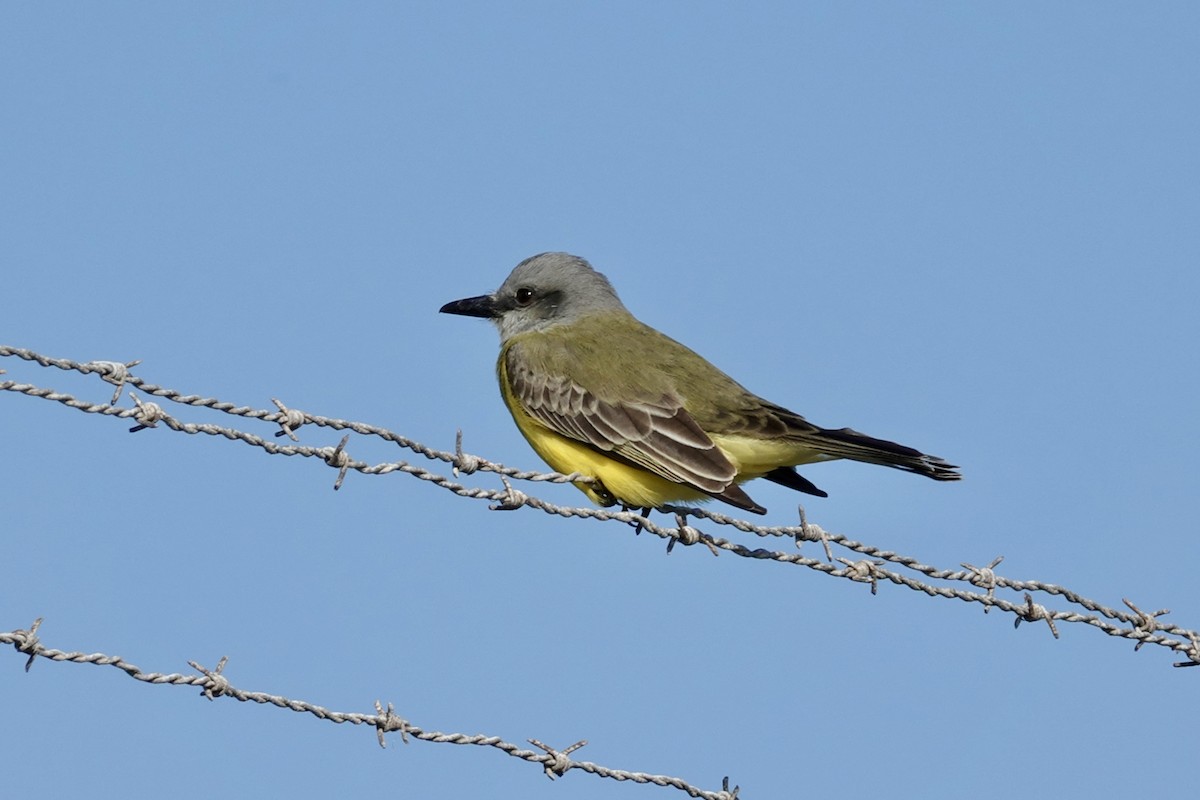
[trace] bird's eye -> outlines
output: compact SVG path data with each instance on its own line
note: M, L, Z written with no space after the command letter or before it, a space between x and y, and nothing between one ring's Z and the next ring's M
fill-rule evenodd
M535 296L533 288L523 287L516 290L515 298L518 305L525 306L532 302Z

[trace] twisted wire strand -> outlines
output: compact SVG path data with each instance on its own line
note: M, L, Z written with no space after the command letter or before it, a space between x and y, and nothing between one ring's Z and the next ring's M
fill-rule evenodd
M411 738L434 743L490 747L522 760L541 765L547 777L556 778L571 770L579 770L602 778L676 788L693 797L705 800L736 800L738 789L728 790L727 778L722 790L712 791L701 789L677 777L609 768L595 763L570 759L570 754L587 743L582 741L560 751L533 739L529 740L540 752L525 748L496 736L426 730L396 715L390 703L386 708L377 700L375 714L336 711L308 702L262 692L245 690L235 687L223 673L228 661L224 656L212 670L192 661L187 662L200 674L162 673L148 672L120 657L96 653L70 652L48 648L42 645L37 632L43 621L40 617L29 628L0 633L0 644L11 644L19 652L28 656L26 671L40 658L63 662L114 667L137 681L158 685L187 686L200 687L202 696L210 700L226 697L242 702L252 702L309 714L319 719L337 724L365 725L375 729L380 747L386 747L385 734L398 732L405 744Z

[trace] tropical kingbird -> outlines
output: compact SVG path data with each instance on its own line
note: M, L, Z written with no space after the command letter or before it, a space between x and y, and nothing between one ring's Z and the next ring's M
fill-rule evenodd
M552 251L521 261L495 293L446 303L440 312L490 319L500 329L501 345L497 368L501 394L518 427L535 451L557 472L581 474L594 480L574 484L597 504L650 509L675 501L718 499L756 514L767 512L738 485L758 476L808 494L828 496L793 469L796 465L846 458L896 468L946 482L961 479L956 466L920 451L845 428L824 430L793 412L753 394L695 352L636 319L621 302L607 278L578 256Z

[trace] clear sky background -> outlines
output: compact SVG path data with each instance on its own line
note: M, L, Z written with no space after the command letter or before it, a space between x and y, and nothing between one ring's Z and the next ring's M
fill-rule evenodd
M494 389L495 333L485 322L437 314L443 302L493 290L522 257L557 248L589 257L638 316L693 347L752 389L829 427L845 425L919 447L962 465L965 481L947 485L880 468L836 462L804 470L830 497L809 499L768 483L749 487L775 524L794 524L797 500L822 527L947 568L1004 554L1002 575L1060 583L1113 607L1125 597L1186 627L1200 626L1195 510L1200 272L1200 9L1189 3L878 3L8 4L0 12L0 342L75 360L143 360L138 376L186 392L268 409L273 396L311 413L367 421L446 450L462 427L467 450L525 469L543 466L514 429ZM312 460L274 458L232 442L152 431L7 392L0 395L0 630L24 628L41 615L46 646L120 655L149 671L184 672L227 655L234 685L365 713L380 698L423 729L590 745L575 756L611 767L674 775L711 790L728 774L746 797L1128 797L1187 778L1196 756L1200 669L1172 669L1181 656L1063 623L1061 633L885 584L873 598L866 586L800 569L663 544L615 525L494 511L406 476L350 477L336 494L333 471ZM112 668L25 661L0 653L0 745L5 795L115 793L130 797L334 796L680 798L680 791L569 774L558 781L493 750L421 743L379 749L372 730L132 681ZM105 402L113 389L97 380L0 358L7 376ZM271 435L273 427L167 404L173 416ZM357 436L350 453L373 463L412 455ZM564 504L586 503L571 487L523 488ZM333 445L341 435L305 427L304 444ZM464 480L499 489L495 475Z

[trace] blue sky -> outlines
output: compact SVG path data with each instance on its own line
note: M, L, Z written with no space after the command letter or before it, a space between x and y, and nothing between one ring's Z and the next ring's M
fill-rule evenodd
M589 257L640 317L698 350L753 390L831 428L845 425L919 447L963 466L964 482L946 485L859 464L820 464L804 472L831 496L803 499L774 484L749 487L774 524L792 524L798 499L821 527L947 568L1004 554L1002 575L1058 583L1113 607L1124 597L1185 627L1200 626L1194 510L1200 233L1200 12L1186 4L486 4L9 4L0 11L0 259L0 342L78 361L143 359L138 376L183 391L269 409L271 396L315 414L366 421L445 450L461 427L467 450L520 468L543 466L514 429L494 390L495 333L484 322L436 314L445 301L493 290L522 257L557 248ZM0 559L6 565L0 630L23 628L41 615L46 646L121 655L149 671L174 672L227 655L234 685L367 713L378 698L424 729L591 744L575 756L611 767L674 775L710 791L728 774L746 797L817 796L1134 796L1154 777L1142 762L1191 763L1200 670L1172 670L1176 655L1063 623L1058 642L1042 627L885 585L879 591L805 570L678 547L613 526L524 512L498 513L405 476L351 476L336 494L331 470L309 460L273 458L234 443L130 426L11 393L0 393ZM556 782L496 751L422 743L378 749L371 732L256 705L199 700L195 689L143 686L110 669L9 657L0 682L8 792L121 790L128 797L323 796L382 791L431 797L683 798L675 789L617 784L574 771ZM112 388L96 380L0 358L6 376L106 402ZM354 457L385 462L408 454L355 436ZM230 425L232 417L167 405L178 419ZM553 502L584 504L572 488L535 489ZM302 442L328 446L341 436L305 427Z

